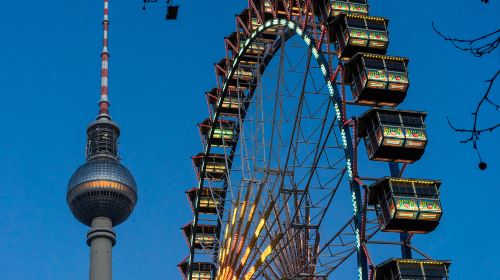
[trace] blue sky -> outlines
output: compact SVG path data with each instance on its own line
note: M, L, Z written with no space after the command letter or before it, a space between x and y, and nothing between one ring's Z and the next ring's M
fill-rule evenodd
M88 248L85 244L86 228L72 217L65 200L67 182L73 171L84 162L86 125L96 116L99 87L102 1L40 1L3 1L0 11L0 85L2 132L0 142L0 279L44 280L49 279L88 279ZM244 8L246 1L183 1L178 22L164 22L161 4L151 6L145 13L141 9L142 1L112 1L110 35L110 85L111 113L122 129L121 150L123 161L132 171L139 185L139 202L130 219L117 228L118 242L114 249L114 274L116 279L179 279L176 264L189 252L179 228L192 217L184 192L196 183L189 157L202 149L196 124L207 116L203 92L215 85L212 64L224 56L223 37L234 30L234 15ZM445 213L440 227L433 233L414 239L420 248L436 258L452 259L452 279L500 279L500 272L495 266L500 255L497 243L499 224L497 201L499 160L498 135L484 135L480 144L489 167L484 173L478 170L476 156L470 146L457 143L463 137L452 132L447 125L446 116L460 124L469 124L473 119L469 116L487 85L483 82L497 70L500 61L499 52L479 60L454 49L436 36L430 27L433 20L443 32L471 37L497 28L499 5L496 1L486 6L478 0L410 1L371 1L371 14L389 17L391 35L390 54L410 57L411 89L401 108L427 111L430 143L423 159L406 170L408 176L443 179L442 200ZM498 113L489 110L480 121L485 125L498 119ZM340 279L354 279L354 275L344 271Z

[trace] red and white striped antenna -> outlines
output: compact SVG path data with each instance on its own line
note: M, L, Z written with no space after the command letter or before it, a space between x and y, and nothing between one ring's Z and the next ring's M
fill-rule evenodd
M109 75L108 66L109 62L108 41L109 19L109 0L104 0L104 7L103 30L103 48L101 54L101 91L99 105L99 114L98 119L102 118L106 118L110 119L109 111L108 88L108 81Z

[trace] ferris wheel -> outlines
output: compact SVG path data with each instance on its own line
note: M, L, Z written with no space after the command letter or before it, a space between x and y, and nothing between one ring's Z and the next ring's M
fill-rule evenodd
M426 147L425 112L395 109L405 98L410 84L408 76L409 58L388 55L388 19L369 15L366 0L335 1L317 0L248 0L248 7L236 16L236 30L223 39L226 56L214 65L216 82L205 94L209 115L198 124L204 150L192 157L198 185L186 191L194 219L182 227L190 253L178 266L183 277L190 280L229 279L327 279L341 269L351 272L353 279L448 279L450 261L433 259L412 244L412 236L431 232L438 226L442 213L439 195L440 181L402 177L405 168L421 158ZM390 177L383 173L369 177L363 169L368 161L389 164ZM402 255L378 260L372 257L372 251L386 251L379 246L400 246Z

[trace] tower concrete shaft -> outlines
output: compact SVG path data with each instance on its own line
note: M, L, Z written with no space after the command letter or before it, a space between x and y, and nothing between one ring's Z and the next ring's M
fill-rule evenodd
M90 267L89 280L112 280L112 248L116 242L116 235L112 227L112 220L106 217L95 217L91 223L91 228L87 235L87 243L90 247Z

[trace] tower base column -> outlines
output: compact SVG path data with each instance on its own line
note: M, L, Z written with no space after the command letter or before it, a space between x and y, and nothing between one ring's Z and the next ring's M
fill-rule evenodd
M112 248L116 242L116 235L112 227L112 220L106 217L95 217L91 223L91 228L87 234L87 245L89 245L91 249L90 256L90 269L89 280L112 280Z

